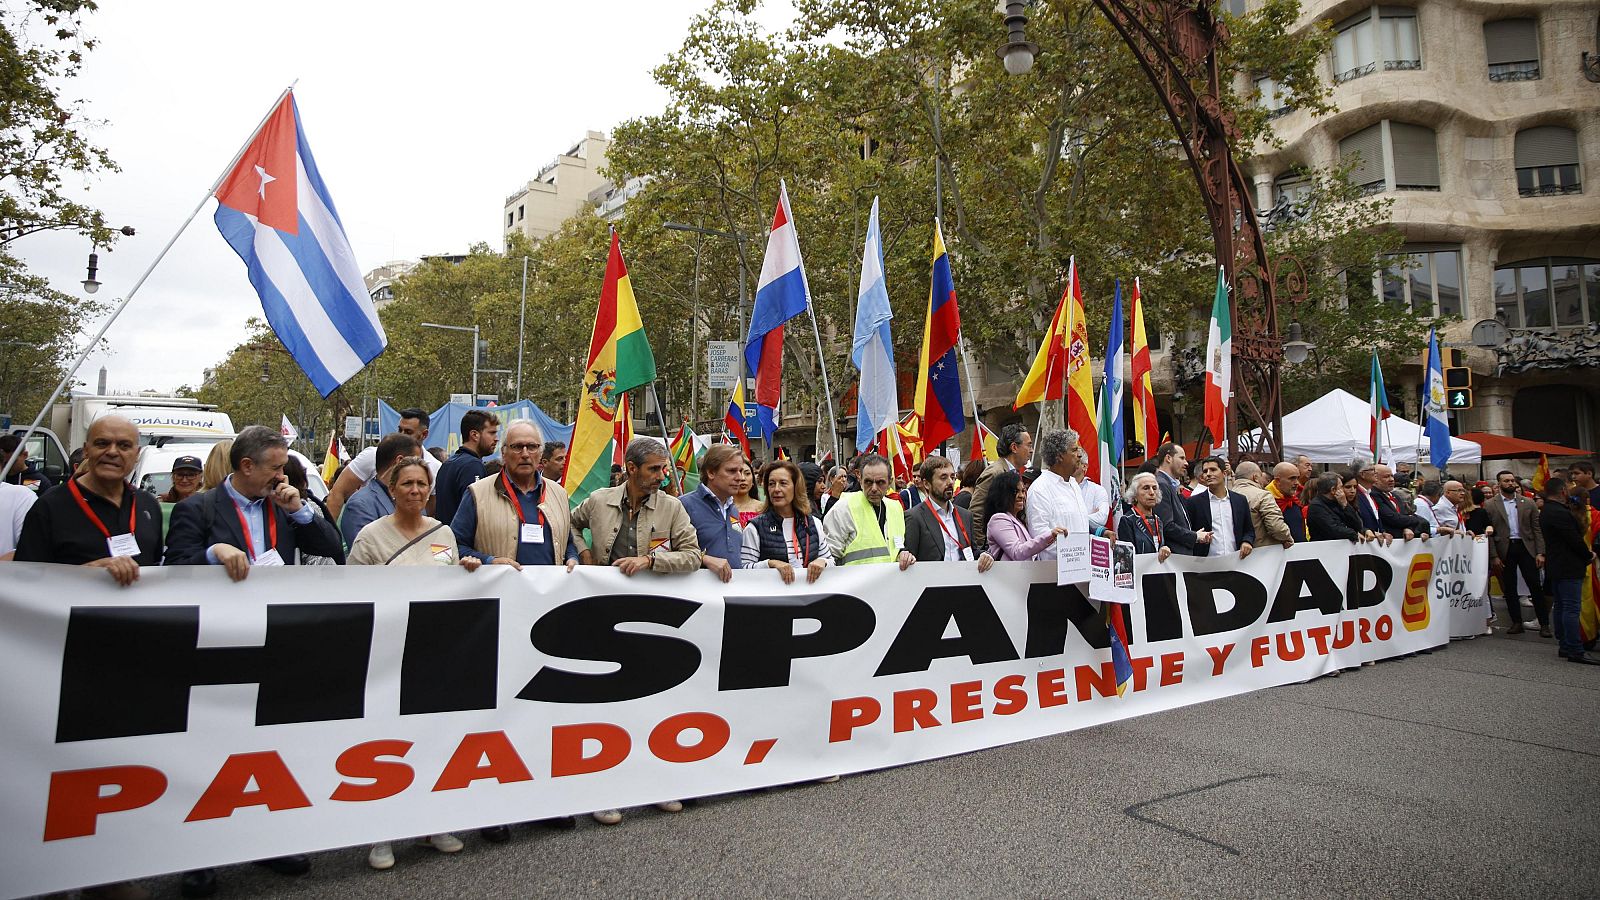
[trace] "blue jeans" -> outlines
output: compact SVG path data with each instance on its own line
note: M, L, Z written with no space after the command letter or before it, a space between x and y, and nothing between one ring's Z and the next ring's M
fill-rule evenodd
M1550 581L1554 602L1551 618L1560 653L1566 656L1579 655L1583 653L1582 637L1579 618L1581 601L1581 579L1562 579Z

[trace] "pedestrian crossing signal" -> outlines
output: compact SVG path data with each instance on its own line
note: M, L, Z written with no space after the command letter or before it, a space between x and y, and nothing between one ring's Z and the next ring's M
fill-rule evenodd
M1469 367L1447 367L1443 372L1445 388L1450 389L1462 388L1470 389L1472 385L1472 373Z
M1472 392L1471 388L1452 388L1447 390L1447 407L1451 410L1467 410L1473 408Z

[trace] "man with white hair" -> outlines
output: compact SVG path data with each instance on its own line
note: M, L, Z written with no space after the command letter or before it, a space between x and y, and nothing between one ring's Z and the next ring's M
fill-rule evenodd
M560 484L542 476L539 465L544 441L536 425L527 420L514 420L507 426L501 452L503 467L496 477L479 479L468 486L450 523L461 556L473 556L488 564L510 565L518 569L530 565L566 565L569 571L576 565L580 555L570 517L568 495Z
M1442 495L1433 506L1433 517L1437 525L1437 534L1452 535L1462 530L1462 520L1460 514L1460 509L1467 499L1467 490L1461 482L1455 480L1445 481L1442 490Z
M1263 543L1270 540L1288 549L1294 542L1293 535L1276 500L1265 488L1270 480L1257 463L1250 461L1243 461L1235 469L1235 479L1232 487L1235 492L1243 496L1248 504L1253 527L1258 540Z
M1078 451L1079 436L1075 430L1065 429L1044 433L1040 445L1044 469L1029 489L1026 510L1028 530L1034 534L1041 534L1058 527L1066 528L1068 533L1100 533L1104 528L1093 528L1089 515L1089 508L1074 477L1082 466ZM1056 544L1046 546L1035 558L1040 560L1055 559L1057 555Z

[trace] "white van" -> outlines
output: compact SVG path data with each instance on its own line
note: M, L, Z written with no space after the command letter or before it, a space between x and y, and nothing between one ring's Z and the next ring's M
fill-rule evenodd
M173 462L179 457L191 455L196 456L204 463L211 450L220 441L198 442L187 441L171 442L156 446L142 447L133 480L136 486L159 496L171 488ZM298 459L307 470L308 489L317 499L325 499L329 490L321 478L320 467L298 451L290 449L289 454Z

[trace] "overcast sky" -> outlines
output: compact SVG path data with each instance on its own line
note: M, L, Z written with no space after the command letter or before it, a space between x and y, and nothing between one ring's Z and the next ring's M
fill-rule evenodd
M100 255L100 300L121 299L207 191L282 89L292 81L307 139L339 210L363 272L390 260L463 250L476 241L499 246L502 201L590 129L608 132L619 121L661 109L666 99L648 73L683 41L687 24L710 0L612 0L608 2L277 2L266 4L149 1L105 4L87 19L87 32L101 42L66 92L89 102L88 114L104 123L89 134L122 168L91 181L84 198L104 211L110 226L132 225L138 233ZM78 375L91 391L102 363L112 391L193 385L243 337L246 318L262 313L244 268L211 221L216 201L210 199L107 334L111 352L93 354ZM89 246L80 236L42 235L16 241L11 248L59 289L80 296ZM793 12L788 0L767 0L760 18L770 27L786 26Z

